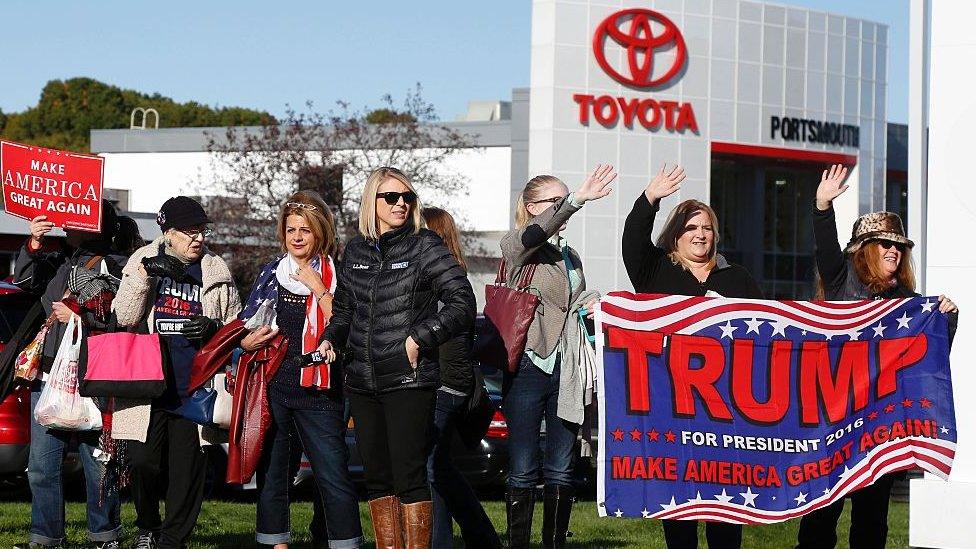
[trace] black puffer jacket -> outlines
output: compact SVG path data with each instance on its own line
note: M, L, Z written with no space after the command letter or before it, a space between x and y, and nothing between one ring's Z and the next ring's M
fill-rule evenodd
M332 319L322 338L346 351L345 384L348 390L362 393L385 392L405 388L434 388L439 387L438 346L473 326L476 306L473 291L465 273L436 234L424 228L414 235L414 228L409 224L403 227L383 234L377 242L368 241L362 236L355 237L346 247L339 272ZM406 356L405 339L411 335L421 348L417 369L412 369ZM444 305L438 310L438 301Z

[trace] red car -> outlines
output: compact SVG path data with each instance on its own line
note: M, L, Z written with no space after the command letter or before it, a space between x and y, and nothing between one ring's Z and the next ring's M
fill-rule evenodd
M22 476L26 471L30 440L30 419L31 408L29 387L19 386L0 403L0 479L5 480ZM23 292L18 288L8 282L0 281L0 350L7 344L10 338L19 326L29 308L33 305L37 298Z

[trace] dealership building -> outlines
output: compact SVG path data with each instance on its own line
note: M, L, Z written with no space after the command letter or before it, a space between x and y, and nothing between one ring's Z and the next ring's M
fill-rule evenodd
M907 129L886 122L887 26L869 21L789 6L736 0L572 1L535 0L532 10L530 87L516 89L503 101L473 103L465 119L447 124L470 135L477 146L453 157L446 168L468 176L469 194L442 201L488 244L488 255L499 253L492 242L511 226L514 200L529 176L550 172L574 189L597 164L610 162L620 171L613 195L585 206L570 223L565 236L582 253L589 285L605 291L631 288L620 255L620 240L624 219L653 174L666 164L682 164L689 176L678 193L663 200L658 230L671 206L691 197L711 203L720 218L721 250L731 260L743 264L759 279L768 298L809 297L813 272L813 244L810 214L820 173L831 162L851 166L850 189L836 204L842 239L858 214L885 209L906 213ZM165 129L96 130L91 132L91 150L106 157L105 185L124 208L150 213L174 193L197 195L214 169L207 147L208 137L224 135L223 128L173 128Z

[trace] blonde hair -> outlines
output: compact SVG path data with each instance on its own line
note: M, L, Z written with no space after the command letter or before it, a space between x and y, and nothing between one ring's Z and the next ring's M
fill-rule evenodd
M866 285L873 294L879 294L890 288L890 277L880 266L883 255L877 243L877 238L864 242L858 250L853 254L852 263L859 280ZM911 291L915 292L916 280L912 260L911 249L906 245L894 276L898 284Z
M380 237L376 215L376 203L379 187L384 181L390 178L397 180L406 186L408 190L417 194L408 177L398 169L390 167L381 167L372 171L368 177L364 188L359 211L359 232L369 240L376 241ZM413 224L413 234L418 233L423 227L423 219L421 215L422 206L419 195L413 204L407 205L411 208L410 217Z
M428 228L440 236L448 250L455 259L466 272L467 270L467 265L460 246L460 235L453 217L446 211L440 208L432 207L426 207L421 212Z
M690 263L677 252L677 240L684 234L686 225L689 220L700 212L705 212L709 218L711 223L714 237L708 255L710 268L714 266L717 253L717 246L720 239L717 216L710 206L700 201L693 199L689 199L678 204L671 212L658 238L656 245L667 251L672 262L676 265L680 265L687 270L690 268Z
M282 250L287 252L286 241L287 218L292 215L301 216L308 224L314 237L313 255L321 255L332 256L337 246L335 228L332 212L318 193L312 190L303 190L292 195L281 208L278 218L277 231ZM288 204L302 204L314 207L312 208Z
M526 184L516 201L515 219L516 225L519 229L526 227L534 216L527 209L528 204L543 198L542 191L545 186L551 183L557 183L565 187L565 183L555 176L545 174L532 177Z

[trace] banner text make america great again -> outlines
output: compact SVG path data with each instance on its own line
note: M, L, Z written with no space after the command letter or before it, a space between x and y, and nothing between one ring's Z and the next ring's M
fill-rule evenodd
M598 477L598 508L601 516L722 521L749 524L785 521L829 504L891 472L918 467L945 478L950 472L956 440L949 366L948 316L939 312L936 297L850 302L777 301L636 294L615 291L602 300L597 321L597 354L600 365L600 453Z

